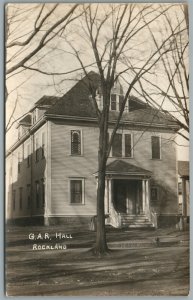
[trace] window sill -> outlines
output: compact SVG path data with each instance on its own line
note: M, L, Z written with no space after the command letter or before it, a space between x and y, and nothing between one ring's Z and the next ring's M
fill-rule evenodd
M77 205L80 206L84 206L86 204L84 203L68 203L73 206Z
M74 157L83 157L84 155L83 154L77 155L79 154L69 154L69 156Z
M122 156L124 157L116 156L110 156L107 158L121 159L134 159L133 155L132 157L130 157Z
M149 160L158 161L162 161L162 159L156 158L152 158Z

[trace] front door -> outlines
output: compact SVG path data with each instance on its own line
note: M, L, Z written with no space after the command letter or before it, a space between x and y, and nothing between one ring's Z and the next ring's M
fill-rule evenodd
M141 208L141 192L139 182L136 180L115 180L114 185L114 198L115 208L118 212L122 213L133 214L140 214Z

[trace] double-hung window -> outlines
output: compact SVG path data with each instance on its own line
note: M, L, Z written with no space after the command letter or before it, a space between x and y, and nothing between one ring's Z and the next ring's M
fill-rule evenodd
M113 140L112 149L112 156L115 157L122 157L122 134L116 133Z
M30 209L31 205L31 186L29 183L27 186L27 209Z
M151 201L153 202L157 202L159 198L158 187L154 186L152 186L151 189Z
M132 134L126 134L116 133L114 137L114 138L112 146L112 156L115 157L125 157L129 158L133 157L133 143Z
M30 167L30 156L31 158L30 149L30 144L28 144L27 147L27 167Z
M16 209L16 190L13 190L12 195L12 201L13 211L17 210Z
M40 206L40 188L39 181L36 181L35 184L35 191L36 203L36 207L39 208Z
M112 111L116 111L116 94L111 94L111 109Z
M19 189L19 206L20 210L22 210L23 202L22 204L23 200L23 189L21 186Z
M132 137L132 135L130 134L126 134L124 135L125 139L125 157L132 157L133 155L132 156L133 152Z
M43 132L42 135L42 141L41 154L42 159L45 158L45 132Z
M161 144L160 137L158 136L152 136L151 138L152 154L152 159L161 159Z
M84 179L80 178L73 178L75 179L70 179L70 203L73 204L84 204Z
M74 155L81 155L81 131L79 130L71 130L71 154Z
M121 110L124 98L124 96L123 95L119 95L119 112Z
M39 160L39 141L37 137L35 140L35 157L37 163Z

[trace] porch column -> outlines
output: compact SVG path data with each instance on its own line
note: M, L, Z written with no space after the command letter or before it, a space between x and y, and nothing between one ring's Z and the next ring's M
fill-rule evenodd
M150 210L149 194L149 180L146 180L146 209L148 213Z
M146 187L145 180L142 180L142 196L143 208L143 212L145 212L146 208Z

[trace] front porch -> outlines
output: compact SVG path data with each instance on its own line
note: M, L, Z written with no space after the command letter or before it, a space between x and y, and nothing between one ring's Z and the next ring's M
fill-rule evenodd
M105 223L117 228L126 227L154 227L151 211L150 202L150 184L151 172L147 170L134 166L124 161L116 160L108 165L106 171L105 203L105 213L108 217Z

